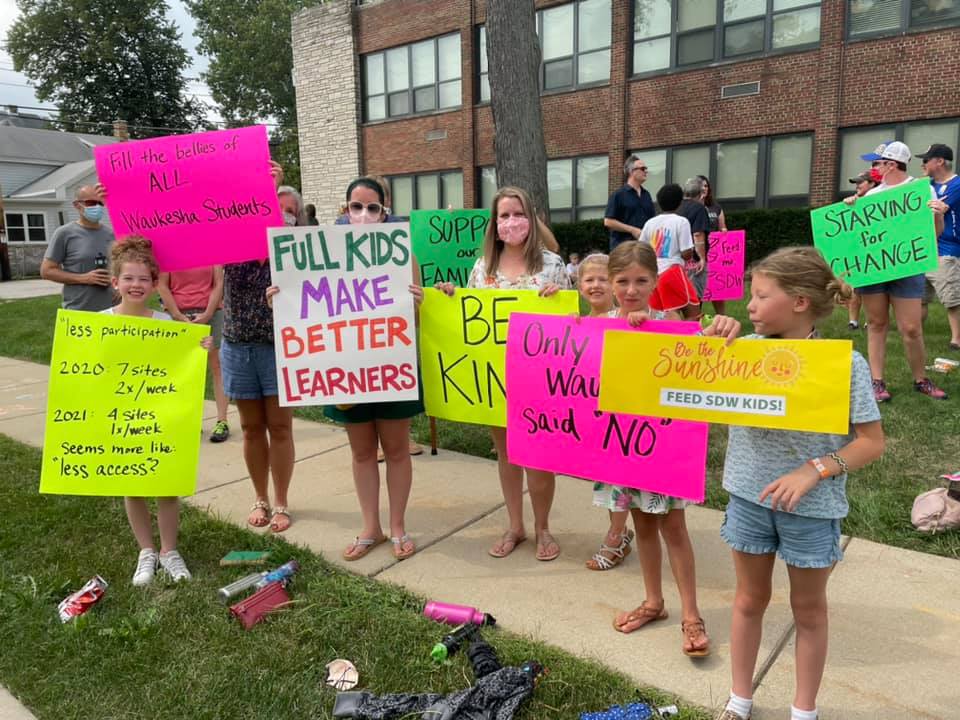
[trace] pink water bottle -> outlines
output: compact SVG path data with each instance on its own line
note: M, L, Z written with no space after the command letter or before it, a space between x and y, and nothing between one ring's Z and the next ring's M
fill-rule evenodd
M431 601L426 604L423 612L424 616L435 621L453 625L475 624L481 626L493 626L496 622L494 617L475 608L471 607L435 601Z

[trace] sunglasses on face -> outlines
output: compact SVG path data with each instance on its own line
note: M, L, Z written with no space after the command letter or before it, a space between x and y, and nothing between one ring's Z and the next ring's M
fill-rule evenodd
M79 200L78 202L85 207L102 206L103 202L99 200L93 199L86 200Z
M378 215L383 211L383 206L379 203L374 202L374 203L365 204L358 201L349 202L348 209L350 213L356 215L361 214L365 209L369 214Z

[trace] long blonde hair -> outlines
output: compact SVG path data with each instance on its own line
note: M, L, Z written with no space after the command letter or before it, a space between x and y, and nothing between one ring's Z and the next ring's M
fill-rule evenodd
M539 224L532 200L526 192L520 188L507 186L499 189L493 198L490 221L485 232L484 241L484 257L485 269L487 277L495 277L497 272L504 244L499 238L497 230L497 207L502 198L513 198L518 199L529 222L529 232L524 247L524 256L527 273L532 275L540 272L543 268L543 253L538 232Z
M773 280L787 295L807 297L816 320L825 317L832 313L836 305L845 303L853 297L852 287L834 274L820 252L813 247L792 246L780 248L752 265L749 270L749 275L760 274Z

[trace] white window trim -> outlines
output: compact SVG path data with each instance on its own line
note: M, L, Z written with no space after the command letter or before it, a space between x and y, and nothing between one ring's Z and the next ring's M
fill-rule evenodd
M46 212L24 211L12 211L4 209L5 238L8 245L12 244L17 246L26 245L45 245L49 243L49 236ZM44 241L38 241L30 240L29 235L30 226L27 223L27 215L40 215L43 219ZM15 229L23 229L25 238L23 241L14 241L10 239L10 224L6 218L11 215L19 215L23 224L21 228L19 227Z

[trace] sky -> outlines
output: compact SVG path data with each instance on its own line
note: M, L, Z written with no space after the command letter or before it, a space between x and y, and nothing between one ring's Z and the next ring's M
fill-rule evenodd
M20 14L15 0L0 0L0 108L5 109L9 105L15 105L21 108L32 107L52 107L51 102L42 103L36 98L25 76L13 70L13 61L5 49L7 32ZM189 91L197 96L197 99L209 105L213 105L213 100L209 96L209 88L198 78L207 66L207 59L196 52L197 40L194 36L195 23L181 0L166 0L170 10L168 15L180 29L182 41L193 63L186 73L186 77L192 78L188 85ZM212 113L208 116L213 120L219 119L218 115ZM23 109L24 112L44 114L36 111Z

